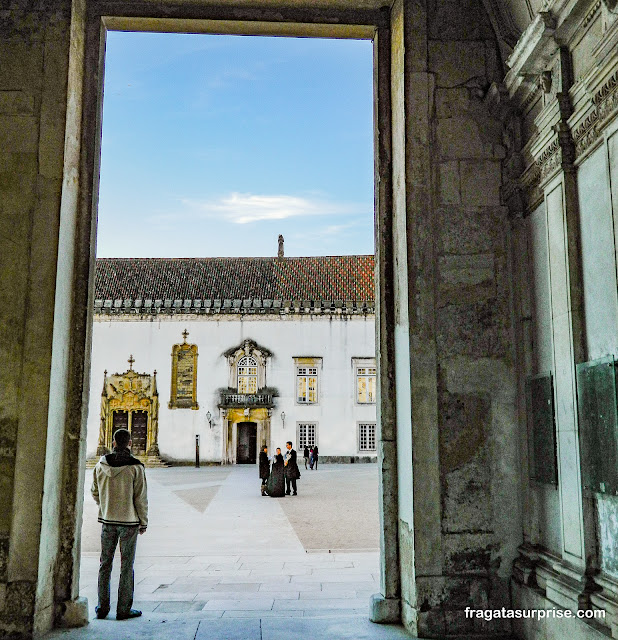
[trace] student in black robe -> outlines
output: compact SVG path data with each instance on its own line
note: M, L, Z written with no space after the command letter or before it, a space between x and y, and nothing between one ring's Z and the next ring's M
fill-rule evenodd
M267 494L272 497L284 497L285 493L284 464L284 460L281 454L281 449L277 447L276 452L277 452L273 459L271 472L267 482L266 491Z
M268 457L268 450L265 445L259 455L259 476L262 481L261 487L261 491L262 495L266 495L266 486L270 471L270 463Z
M287 451L284 458L285 462L286 495L290 495L292 489L292 495L297 496L297 481L301 476L297 463L297 452L293 449L291 440L286 443Z

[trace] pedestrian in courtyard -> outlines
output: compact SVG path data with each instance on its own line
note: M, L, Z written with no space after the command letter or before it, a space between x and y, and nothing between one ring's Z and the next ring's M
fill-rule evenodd
M303 455L304 459L305 469L307 469L309 460L310 452L310 451L307 445L305 445Z
M262 481L261 486L261 491L262 495L266 495L266 486L267 482L270 472L270 463L268 457L268 449L265 445L259 455L259 476Z
M292 442L288 441L286 444L287 451L284 458L285 464L286 495L290 495L292 490L292 495L297 495L297 480L301 477L297 462L297 452L292 447Z
M313 459L315 470L317 470L318 466L319 451L317 445L314 445L313 450Z
M276 448L276 454L273 458L271 471L267 483L266 490L266 494L272 497L284 497L285 493L284 468L284 459L281 453L281 448Z
M142 612L132 608L134 587L134 573L133 568L136 550L137 536L146 532L148 520L147 486L144 465L130 453L131 441L130 431L124 429L119 429L114 433L113 452L101 457L94 469L91 493L99 508L98 521L102 523L100 565L98 579L98 604L95 608L97 618L102 619L108 615L110 608L110 581L115 550L120 542L121 564L116 619L123 620L141 616Z
M310 449L309 464L310 470L313 470L314 460L314 452L313 445Z

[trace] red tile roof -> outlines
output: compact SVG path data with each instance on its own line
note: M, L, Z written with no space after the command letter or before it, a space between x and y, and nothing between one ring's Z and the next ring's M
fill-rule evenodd
M226 300L299 300L322 301L346 300L365 302L374 301L374 255L351 255L344 256L275 258L271 257L237 258L102 258L96 260L95 299L100 300Z

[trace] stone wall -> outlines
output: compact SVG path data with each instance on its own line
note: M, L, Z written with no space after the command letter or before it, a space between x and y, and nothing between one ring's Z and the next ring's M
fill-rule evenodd
M75 341L86 334L75 330L74 302L74 263L79 252L75 238L80 165L84 2L56 0L43 3L9 2L0 12L0 179L2 186L0 249L2 328L0 347L3 365L0 374L0 490L2 494L0 517L0 636L25 637L50 628L54 621L61 621L77 596L78 560L74 542L80 519L77 495L82 494L77 479L65 483L72 470L78 471L81 420L72 420L75 439L66 432L68 399L83 382L84 352L73 360ZM65 466L67 456L75 462Z
M0 635L16 633L33 627L38 570L40 532L48 402L60 202L63 174L63 158L69 30L71 3L58 0L33 7L25 3L10 3L0 14L0 178L2 196L0 207L0 256L2 324L0 341L0 476Z
M509 623L479 623L465 618L464 609L509 606L509 569L520 540L521 521L515 372L512 348L507 210L501 203L502 162L505 154L502 122L493 116L485 98L490 85L503 77L496 39L482 4L468 3L463 7L445 2L434 3L425 14L418 4L403 2L393 7L394 33L403 29L404 52L394 49L403 83L402 97L405 122L405 164L394 168L405 174L400 189L395 185L395 226L406 261L407 286L399 289L405 312L400 312L399 323L409 331L411 419L406 425L403 402L398 403L398 453L400 460L400 540L403 621L412 632L424 637L445 637L465 634L509 632ZM399 206L406 222L398 226Z
M513 606L556 608L590 612L602 610L607 615L594 623L573 617L542 623L518 623L514 629L521 638L598 637L595 628L616 636L616 497L596 494L583 485L576 365L618 353L618 300L616 292L616 188L615 148L618 108L616 73L618 69L618 23L611 3L578 2L568 6L557 5L539 14L521 37L507 63L509 68L502 91L508 93L511 112L504 111L508 142L503 195L509 207L512 226L512 252L516 255L514 311L516 319L521 443L524 538L513 571ZM525 396L526 378L540 374L551 374L554 388L557 487L530 479Z

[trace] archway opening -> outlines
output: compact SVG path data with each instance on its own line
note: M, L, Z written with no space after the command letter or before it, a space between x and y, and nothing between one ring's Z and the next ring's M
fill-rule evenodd
M352 531L360 532L363 525L354 519L364 513L364 507L373 499L370 519L373 523L365 528L365 533L374 532L363 539L368 546L358 547L359 539L346 547L346 538L333 545L325 538L328 548L315 548L316 540L308 543L312 552L321 552L331 556L325 559L329 565L313 567L301 567L281 568L283 579L289 578L288 585L296 581L301 586L307 586L310 582L312 588L319 584L321 593L324 584L337 585L343 569L352 569L348 577L357 569L357 582L361 583L359 589L336 590L314 598L308 597L303 610L311 611L315 614L325 612L322 603L339 601L339 605L347 605L342 601L349 599L347 606L341 606L339 612L367 617L369 596L380 589L379 580L375 580L379 573L379 559L377 549L379 543L378 524L378 486L377 469L372 465L350 467L349 463L371 460L375 463L378 442L376 438L376 377L375 346L367 350L367 343L364 349L346 356L346 379L343 383L351 400L351 405L362 412L373 406L373 416L360 415L351 421L351 434L346 434L346 438L353 444L343 454L334 448L330 453L328 447L328 431L324 429L321 441L318 436L321 420L309 420L300 412L305 409L305 405L316 405L320 393L328 392L328 377L324 377L323 357L316 356L316 346L311 352L305 348L295 351L292 364L292 407L301 407L289 409L275 405L275 398L281 398L278 389L271 390L260 377L258 362L251 356L234 355L238 359L229 365L230 385L218 392L221 399L218 411L211 411L212 404L204 405L201 409L208 409L209 416L203 424L204 433L196 434L196 446L200 446L203 456L207 437L221 425L221 443L228 443L228 451L236 458L231 461L243 464L254 464L258 443L267 438L272 450L277 443L285 452L284 437L290 437L295 446L301 443L316 450L311 452L311 470L324 469L321 464L331 456L331 462L346 462L347 470L337 469L333 466L330 472L351 475L346 481L339 481L339 485L326 482L322 489L329 485L340 488L340 493L354 493L353 485L359 490L354 498L358 502L346 510L351 514L357 514L351 519L340 518L344 529L348 523L348 534ZM97 336L96 315L111 311L105 319L106 325L110 325L127 310L132 314L154 314L159 318L165 317L165 311L172 311L176 318L182 317L183 324L190 316L207 310L220 312L228 307L236 311L247 307L245 296L240 299L213 298L208 301L212 304L205 306L206 297L159 298L157 306L157 298L133 295L123 298L119 305L115 299L99 297L95 293L95 315L94 352L93 363L97 358L96 354ZM281 314L295 314L302 319L321 315L331 326L335 318L341 321L341 325L352 325L360 319L366 324L363 335L370 335L372 346L375 331L373 322L367 323L367 318L371 319L375 309L375 294L372 300L354 300L345 296L340 300L331 295L306 301L306 296L298 296L299 300L289 295L290 300L280 300L277 311ZM178 487L173 492L178 498L202 514L207 511L216 493L198 490L194 476L188 479L188 468L183 478L174 480L170 474L160 483ZM172 411L190 408L198 411L201 399L187 392L187 406L176 404L181 396L181 381L184 374L189 387L194 380L196 365L188 374L186 370L181 371L181 362L177 359L172 361L172 380L176 371L176 386L173 382L170 403L162 402L163 413L167 404ZM306 554L305 539L298 535L298 529L307 523L305 514L296 512L295 507L291 512L286 508L283 513L290 528L296 532L296 540L301 542L298 550ZM194 328L189 331L185 328L183 335L184 341L173 346L173 352L180 353L184 344L199 346L200 367L204 361L205 354L201 345L197 345ZM181 578L186 576L177 575L171 580L160 582L153 591L172 593L182 586L187 587ZM234 563L233 571L259 572L259 568L246 569L242 565L251 565L251 558L242 557ZM215 484L219 474L222 488L229 481L234 485L234 478L227 474L227 469L213 471ZM148 598L149 603L157 603L161 614L170 615L164 602ZM320 580L315 578L304 583L298 576L309 575L320 576L320 570L328 579ZM277 603L268 596L264 601L266 609L275 611ZM225 570L211 567L212 562L195 570L219 572ZM191 601L181 601L191 609L202 600L196 600L198 592ZM372 259L369 273L370 289L374 288ZM243 595L235 604L251 604L250 599ZM354 561L350 560L352 552L357 552L359 565L354 567ZM173 609L179 614L183 612L176 597ZM331 518L337 518L337 509L333 507L327 515ZM278 265L285 264L286 257L281 254L277 257ZM315 529L328 530L328 522L321 523ZM275 421L280 434L274 437L272 425ZM348 559L335 557L331 552L346 554ZM255 299L249 298L249 307L255 308ZM258 591L271 580L258 583ZM318 560L317 555L313 555L310 564L315 564ZM229 462L224 453L218 462ZM212 598L213 607L217 606L219 598ZM164 367L157 367L161 378ZM207 599L202 603L208 607L211 600ZM350 580L347 587L353 586L356 581ZM273 600L272 609L268 607L269 600ZM227 354L228 360L237 352ZM165 458L165 451L161 449L161 457ZM116 344L123 344L124 340L117 340ZM282 603L282 611L289 611ZM299 600L302 590L297 589ZM366 259L361 266L367 268ZM188 342L185 333L192 337ZM318 440L321 446L318 456ZM93 364L93 379L96 374ZM267 562L271 567L272 557ZM359 579L360 574L368 579ZM358 261L351 266L358 267ZM328 424L325 419L322 428ZM299 463L302 454L299 449ZM319 490L319 482L314 486ZM155 366L148 366L149 371ZM174 559L180 556L171 555ZM254 606L248 610L256 610Z

